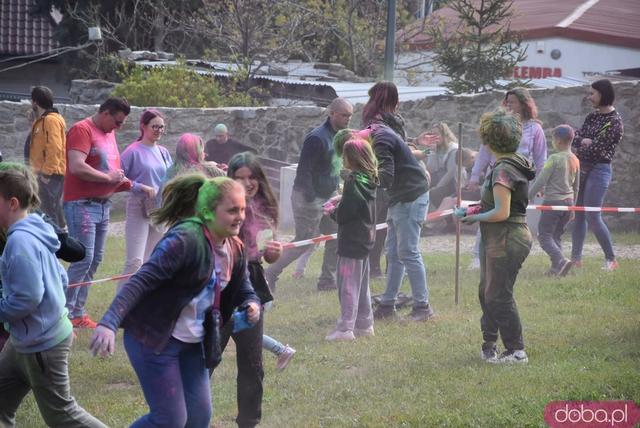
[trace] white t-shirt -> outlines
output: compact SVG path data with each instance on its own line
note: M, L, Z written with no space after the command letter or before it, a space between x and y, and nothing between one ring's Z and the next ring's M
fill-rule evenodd
M203 322L205 310L214 303L214 286L217 277L219 279L220 293L224 289L230 280L232 264L231 261L231 247L229 241L225 239L221 245L214 245L214 269L211 277L207 284L200 293L196 296L183 308L171 335L182 342L191 343L197 343L203 340L204 334Z

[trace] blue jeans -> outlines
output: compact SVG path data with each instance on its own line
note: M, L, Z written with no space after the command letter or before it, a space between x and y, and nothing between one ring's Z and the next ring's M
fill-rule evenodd
M615 259L611 237L608 229L602 218L601 212L575 212L575 221L572 236L572 260L581 260L584 242L588 226L594 234L604 253L606 260L610 261ZM610 164L595 164L587 174L581 173L581 178L580 187L576 204L578 206L589 206L602 207L611 180L612 170Z
M151 411L133 423L130 427L167 427L208 428L212 413L209 374L204 361L202 343L186 343L173 338L159 354L138 341L125 330L124 335L124 347L140 382L146 400Z
M111 202L107 200L103 203L91 201L86 199L64 202L64 208L69 234L80 241L86 248L86 254L84 259L69 265L67 272L70 284L92 280L103 257L107 236L109 221ZM89 287L84 286L67 289L66 296L66 305L70 318L82 317L85 313L85 305L88 295Z
M414 306L426 306L428 302L427 276L421 253L419 249L419 242L421 229L425 220L429 202L429 193L427 191L412 202L399 202L389 207L387 217L388 230L386 242L387 265L388 263L386 289L381 298L381 304L386 305L394 304L406 269L412 291Z
M262 347L277 356L281 354L285 351L286 347L280 342L272 337L267 335L263 335L262 340Z

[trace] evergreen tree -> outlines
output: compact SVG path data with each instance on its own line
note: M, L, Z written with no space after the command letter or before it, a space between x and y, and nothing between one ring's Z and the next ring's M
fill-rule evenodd
M451 81L443 84L454 93L474 93L483 92L500 87L495 81L510 75L514 66L526 58L526 48L522 47L519 35L510 29L510 21L513 15L513 0L450 0L446 6L456 11L459 22L453 23L442 19L428 30L433 42L434 64L441 72L449 77Z

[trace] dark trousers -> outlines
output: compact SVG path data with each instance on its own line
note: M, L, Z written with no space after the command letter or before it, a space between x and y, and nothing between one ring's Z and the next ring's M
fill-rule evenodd
M295 226L295 236L294 241L306 240L315 237L320 233L325 234L332 234L337 232L337 224L327 216L323 215L323 205L328 198L316 198L309 203L302 192L294 189L291 196ZM336 284L337 240L330 240L325 242L321 273L317 284L318 288L334 288ZM308 247L293 247L285 250L277 261L265 268L265 275L271 291L275 292L278 278L285 268L307 251Z
M538 239L541 247L547 254L550 258L553 271L559 271L565 259L562 253L562 249L561 238L566 229L566 227L570 220L571 214L569 211L542 211L538 226ZM556 201L545 200L542 205L573 206L573 200L569 199Z
M40 206L41 211L50 217L56 224L59 228L66 229L66 223L62 200L64 177L63 175L50 175L38 174L37 179L39 188Z
M386 273L386 268L382 270L381 263L381 258L385 245L387 233L387 228L376 230L376 237L374 245L369 254L370 271L372 275L376 275L380 273ZM387 199L382 188L378 186L376 197L376 215L377 223L383 223L387 217L388 205Z
M260 423L263 391L263 380L264 376L262 352L263 318L262 313L259 322L254 326L236 333L232 333L233 325L233 318L230 318L221 330L221 346L223 351L231 338L235 341L236 347L237 377L237 396L238 414L236 421L239 427L253 427Z
M501 222L499 223L480 223L481 236L480 251L481 273L479 288L479 298L482 311L481 326L484 342L497 342L500 335L506 350L517 350L524 349L521 323L513 293L514 285L519 271L531 248L532 242L531 234L526 223L511 223Z

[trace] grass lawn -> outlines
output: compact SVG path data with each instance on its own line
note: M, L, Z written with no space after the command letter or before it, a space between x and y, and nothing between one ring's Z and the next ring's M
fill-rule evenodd
M453 305L454 256L442 253L424 255L429 274L430 299L439 317L426 323L377 322L375 337L348 343L326 343L323 338L333 326L339 311L336 292L315 292L321 252L315 252L305 279L296 284L287 270L279 283L275 307L267 314L265 332L297 349L297 354L284 372L275 372L275 357L265 353L263 427L510 427L545 426L542 413L547 402L558 400L640 400L640 260L621 259L620 269L610 274L600 271L601 258L586 258L584 268L561 280L545 278L542 274L548 269L546 256L530 256L519 276L516 291L530 363L524 366L493 366L479 360L480 338L477 293L478 272L462 271L460 306ZM91 332L80 330L70 362L72 390L79 403L110 426L124 428L148 409L122 346L120 332L115 356L107 359L92 358L87 348ZM235 427L235 358L230 349L213 379L214 427ZM123 265L124 239L110 238L106 258L96 278L118 274ZM115 283L95 285L89 296L89 312L98 319L113 297ZM31 394L19 409L17 427L42 427L43 423ZM372 283L373 293L380 293L385 285L378 279ZM468 265L468 256L463 256L462 266ZM407 282L400 291L410 292ZM640 244L637 236L631 243Z

